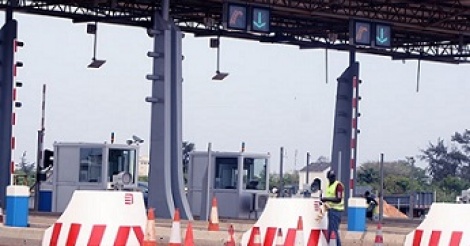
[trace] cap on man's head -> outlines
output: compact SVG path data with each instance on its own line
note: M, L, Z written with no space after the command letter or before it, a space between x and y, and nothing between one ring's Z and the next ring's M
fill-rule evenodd
M329 170L327 173L327 178L335 178L336 176L335 172L333 171L335 170Z

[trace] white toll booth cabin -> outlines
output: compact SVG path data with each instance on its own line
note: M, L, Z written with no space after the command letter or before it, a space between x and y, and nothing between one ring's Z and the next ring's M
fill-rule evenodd
M211 202L214 195L217 199L219 216L225 218L258 218L258 213L263 210L269 196L269 162L270 156L267 154L259 154L240 152L196 152L190 153L190 160L188 170L188 198L193 215L207 221L210 211ZM206 178L209 170L209 179Z
M128 181L125 182L127 187L134 187L137 181L136 172L139 146L135 145L110 144L104 143L59 143L54 143L54 161L52 187L52 212L63 212L67 206L75 190L115 190L117 176L122 178L121 174L125 174Z

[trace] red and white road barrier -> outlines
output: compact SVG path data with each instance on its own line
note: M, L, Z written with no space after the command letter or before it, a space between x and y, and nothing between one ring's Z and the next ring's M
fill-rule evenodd
M319 199L291 198L269 198L263 213L253 227L259 228L262 245L276 245L278 239L276 234L280 228L285 234L284 243L286 246L291 244L294 245L296 241L301 243L306 246L328 245L326 241L327 225L327 215L319 219L320 205L318 207ZM242 235L241 245L246 246L249 241L252 228ZM300 216L302 219L302 233L298 233L299 221ZM295 240L298 234L301 238L300 240Z
M45 231L42 243L42 246L77 245L99 245L132 246L142 245L144 237L144 230L147 222L147 218L142 194L138 192L104 191L89 191L79 190L75 191L69 204L56 223Z
M470 245L470 227L468 227L468 222L470 219L470 213L468 212L469 204L457 204L433 203L425 219L416 229L406 236L406 238L404 246L465 246Z

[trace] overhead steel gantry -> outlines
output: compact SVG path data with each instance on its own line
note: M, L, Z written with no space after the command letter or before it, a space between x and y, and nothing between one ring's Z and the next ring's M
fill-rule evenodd
M266 7L271 10L271 32L265 34L227 30L223 28L224 0L171 0L170 5L170 15L182 31L193 33L197 36L207 36L216 35L256 40L266 42L296 45L302 48L326 48L340 50L348 50L350 46L349 23L350 19L374 20L391 24L393 28L393 46L389 49L375 49L368 47L357 47L355 51L388 56L394 59L417 59L450 63L467 63L470 55L470 0L430 0L426 1L392 0L261 0L229 1L255 6ZM143 27L147 28L152 27L153 13L162 7L160 1L131 0L49 0L40 1L28 0L18 0L14 11L67 18L77 22L95 21ZM0 0L0 8L6 8L11 0Z

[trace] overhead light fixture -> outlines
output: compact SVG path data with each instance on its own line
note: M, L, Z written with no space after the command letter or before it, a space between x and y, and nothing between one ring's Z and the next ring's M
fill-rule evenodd
M212 80L218 80L220 81L226 78L229 74L230 73L220 72L220 36L219 36L215 39L211 39L210 42L210 47L212 48L216 48L217 50L217 66L216 73L212 78Z
M90 34L94 35L94 39L93 56L91 63L88 66L88 68L99 68L107 61L105 60L96 59L97 45L97 24L96 22L93 24L88 24L87 27L87 33Z
M216 71L216 73L212 78L212 80L222 80L226 78L229 74L227 73L222 72L218 71Z
M103 60L100 60L93 58L92 57L92 61L88 66L88 68L99 68L107 61Z

